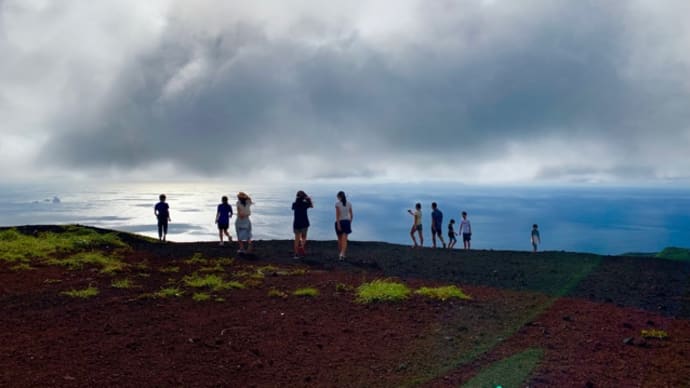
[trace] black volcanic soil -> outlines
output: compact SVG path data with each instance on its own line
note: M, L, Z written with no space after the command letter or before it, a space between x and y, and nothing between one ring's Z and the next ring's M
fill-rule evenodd
M347 261L337 262L335 242L311 242L306 259L293 260L290 241L258 241L253 256L236 256L234 245L219 247L216 242L162 244L123 233L122 237L134 250L125 260L133 266L118 276L105 275L93 268L71 271L61 267L35 265L33 270L16 271L0 259L0 387L54 386L344 386L458 386L492 363L529 348L544 349L544 357L528 379L529 386L690 386L690 263L639 257L614 257L558 252L474 251L419 249L385 243L351 242ZM248 282L248 288L212 292L210 301L194 301L188 288L181 297L155 298L147 296L169 285L180 285L183 277L201 269L184 261L195 255L206 258L236 258L222 269L225 276ZM362 304L355 302L355 288L365 281L389 277L413 287L456 284L473 300L436 301L416 295L401 303ZM101 294L89 299L66 298L61 291L96 286ZM641 338L641 329L662 329L670 336L663 340ZM315 287L321 292L317 297L297 297L290 293L301 287ZM137 285L131 289L111 288L112 280L127 277ZM56 227L27 226L17 229L27 233L61 229ZM262 278L250 280L242 275L270 265ZM270 291L282 291L285 297L269 297Z

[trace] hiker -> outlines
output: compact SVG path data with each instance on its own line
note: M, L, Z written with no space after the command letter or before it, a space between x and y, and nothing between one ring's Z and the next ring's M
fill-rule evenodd
M245 192L239 192L237 195L238 200L236 204L237 215L235 223L236 234L239 246L238 253L245 253L245 247L244 242L247 241L247 252L252 252L252 225L249 217L251 214L251 206L253 203L250 197Z
M410 230L410 235L414 244L412 248L423 247L422 218L421 203L416 203L414 212L408 208L408 213L413 216L413 224ZM415 231L419 237L419 246L417 240L415 236Z
M309 196L303 191L301 190L296 193L296 198L292 205L292 209L294 213L293 225L294 239L294 259L298 259L306 255L306 248L307 232L310 225L307 212L308 208L313 208L313 202Z
M215 221L216 225L217 223L219 237L220 241L219 245L224 246L223 235L227 236L228 242L232 242L232 236L228 233L230 219L233 214L232 206L228 202L228 197L223 195L221 199L221 203L217 207L217 211Z
M457 234L454 230L455 219L451 219L448 225L448 238L449 236L448 248L451 249L454 247L457 242L457 237L456 239Z
M336 218L335 227L338 240L339 258L340 262L346 258L347 245L348 241L348 236L351 232L351 225L353 218L353 213L351 203L347 199L345 194L342 190L337 193L337 200L335 204L336 212Z
M437 235L442 244L443 248L446 248L446 244L443 238L442 233L442 228L443 214L437 207L437 202L432 202L431 224L432 242L433 248L436 248L436 237Z
M533 248L533 252L537 253L538 248L539 243L540 245L540 233L538 229L538 225L534 223L532 228L531 235L531 243Z
M154 213L157 218L158 233L160 241L166 241L167 234L168 230L168 224L171 220L169 210L169 206L166 202L166 194L159 194L159 202L154 207Z
M470 222L467 218L467 214L464 210L462 213L462 220L459 226L459 233L462 234L463 240L464 249L468 251L471 247L471 238L472 232Z

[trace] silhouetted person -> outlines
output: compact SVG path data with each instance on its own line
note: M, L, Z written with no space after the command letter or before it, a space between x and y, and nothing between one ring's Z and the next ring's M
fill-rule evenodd
M247 251L252 252L252 226L250 218L251 212L251 206L253 203L248 195L243 192L239 192L237 196L238 200L236 204L237 215L235 223L236 233L239 246L238 253L245 253L244 244L245 240L247 243Z
M533 249L533 253L538 251L538 246L540 243L540 233L538 229L538 225L534 223L532 228L531 235L531 241Z
M467 214L464 210L462 213L462 220L459 226L459 232L462 233L464 249L468 251L471 247L471 239L472 231L471 227L470 222L467 218Z
M413 216L413 224L410 230L410 236L413 241L413 249L418 247L423 246L423 233L421 203L416 203L414 212L408 208L408 213ZM416 232L419 237L419 246L415 235Z
M233 214L232 206L228 202L228 196L222 196L221 200L221 204L218 205L216 214L215 223L217 224L219 237L220 241L219 245L224 245L223 235L227 236L228 242L232 241L232 236L228 233L230 219Z
M442 234L442 230L443 214L437 207L437 202L432 202L431 224L432 242L433 247L436 248L436 237L437 235L442 244L444 249L446 248L446 244L444 240Z
M304 191L301 190L297 192L295 201L292 205L292 209L294 213L293 225L294 239L294 258L297 259L306 255L306 242L308 229L310 225L307 212L308 208L313 208L313 203L311 199Z
M348 240L348 236L351 232L351 225L353 218L353 213L351 203L347 199L345 194L342 190L337 193L337 200L335 204L336 212L336 218L335 227L338 240L339 258L341 261L345 259L346 255Z
M155 205L154 209L154 213L157 218L158 224L157 222L158 230L159 240L166 241L166 239L168 228L168 224L171 220L169 210L169 206L166 202L166 194L160 194L159 198L160 202Z

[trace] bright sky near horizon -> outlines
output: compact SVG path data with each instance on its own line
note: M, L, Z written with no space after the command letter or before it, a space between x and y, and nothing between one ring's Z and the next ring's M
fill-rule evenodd
M690 32L689 1L513 0L359 0L337 1L305 0L240 1L228 0L106 0L98 1L0 0L0 173L2 181L53 178L134 178L227 177L258 180L317 179L452 180L465 183L598 183L688 184L690 180Z

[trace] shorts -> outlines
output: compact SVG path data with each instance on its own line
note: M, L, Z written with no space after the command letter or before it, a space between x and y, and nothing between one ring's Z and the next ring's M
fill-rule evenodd
M235 224L236 233L238 241L248 241L252 239L252 227L251 222L249 218L245 218L243 219L237 218Z
M448 237L450 241L457 241L457 240L454 233L448 233Z
M422 232L423 228L422 224L417 224L419 225L413 225L413 230L415 231Z
M471 241L471 235L473 234L469 233L463 233L463 241Z
M225 230L229 229L229 223L218 223L217 225L219 230L227 231Z
M293 228L294 234L297 234L306 235L308 230L308 227L303 227L305 228Z
M334 225L336 232L337 235L339 236L343 234L349 234L352 232L351 229L351 221L349 220L341 220L336 222ZM340 230L338 230L338 223L340 226Z
M440 236L442 233L442 228L436 225L433 225L433 223L431 229L432 235L436 234Z

